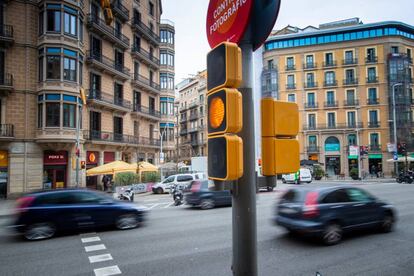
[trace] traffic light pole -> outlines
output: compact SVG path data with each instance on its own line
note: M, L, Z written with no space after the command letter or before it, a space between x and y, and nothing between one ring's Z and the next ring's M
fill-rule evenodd
M239 135L243 141L243 155L244 169L243 177L234 183L232 195L233 211L233 261L232 268L234 276L255 276L258 274L257 263L257 242L256 219L256 185L255 162L255 136L254 119L253 82L253 50L250 41L242 41L239 46L242 50L243 78L242 84L238 90L242 93L243 105L243 128Z

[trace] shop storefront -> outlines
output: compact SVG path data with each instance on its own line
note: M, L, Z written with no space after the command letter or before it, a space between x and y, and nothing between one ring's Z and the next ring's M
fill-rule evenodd
M372 176L373 175L379 176L383 172L382 159L382 154L370 154L368 155L369 167L369 172Z
M357 146L349 146L348 151L348 174L350 175L352 170L354 169L358 169L358 165L359 147Z
M98 166L99 160L99 152L93 151L87 151L86 158L86 168L87 170ZM98 189L98 176L87 176L86 179L86 187L90 189Z
M8 152L6 151L0 151L0 198L6 198L7 194L8 174Z
M327 156L326 159L326 173L330 176L338 175L342 172L340 172L341 165L340 160L340 156Z
M68 151L60 151L56 152L52 151L44 151L44 158L43 189L52 189L67 188L67 175L68 155Z

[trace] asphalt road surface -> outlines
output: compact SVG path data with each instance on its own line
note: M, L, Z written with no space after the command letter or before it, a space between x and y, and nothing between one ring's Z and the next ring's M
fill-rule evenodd
M183 207L175 207L168 204L172 202L171 195L151 195L141 199L144 205L156 204L151 210L148 222L141 228L125 231L108 230L78 235L61 236L50 240L35 242L26 242L7 231L4 227L0 227L0 275L140 275L156 276L217 275L231 275L232 243L231 207L219 208L205 211ZM387 234L365 232L350 235L341 243L335 246L327 247L311 241L290 236L282 229L275 226L271 223L275 202L286 185L282 185L276 191L260 193L257 198L258 251L259 275L314 275L317 271L323 275L414 275L414 185L390 183L377 183L360 185L375 195L394 204L398 212L398 222L394 232ZM308 184L311 185L333 185L326 183Z

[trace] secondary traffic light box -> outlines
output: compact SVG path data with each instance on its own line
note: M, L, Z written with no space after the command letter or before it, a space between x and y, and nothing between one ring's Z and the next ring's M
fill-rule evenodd
M240 48L235 43L224 42L215 47L207 56L207 87L208 91L207 96L208 120L208 175L210 179L228 181L239 179L243 174L243 143L241 138L236 135L242 128L242 95L237 89L241 82L242 73L241 54Z
M272 98L265 98L261 100L262 142L262 174L266 176L273 176L279 174L298 172L300 166L299 153L299 144L296 139L299 129L299 114L297 104L293 103L276 101Z

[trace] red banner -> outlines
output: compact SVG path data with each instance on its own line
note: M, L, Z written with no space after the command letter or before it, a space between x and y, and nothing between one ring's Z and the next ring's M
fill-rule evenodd
M67 151L60 151L56 152L50 151L45 151L44 154L44 165L66 165L68 161L68 155Z

